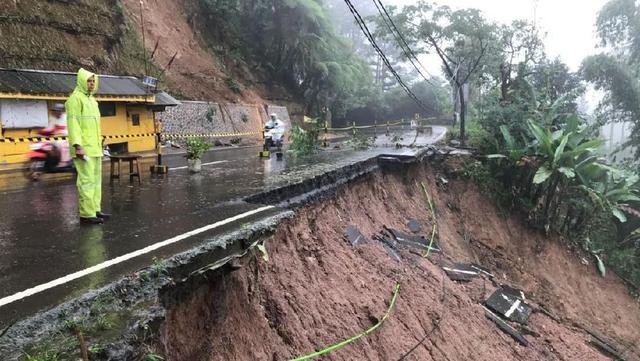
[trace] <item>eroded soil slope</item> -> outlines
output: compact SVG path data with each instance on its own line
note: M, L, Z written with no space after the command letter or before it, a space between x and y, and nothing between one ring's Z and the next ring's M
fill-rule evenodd
M515 217L501 218L488 197L479 193L476 187L456 178L454 168L419 165L399 174L379 172L353 183L328 200L305 206L295 218L280 225L275 235L265 242L270 259L265 262L259 254L244 258L240 269L209 281L168 311L155 350L171 360L283 360L310 353L361 332L384 316L396 282L401 285L396 305L383 325L372 334L323 358L329 360L604 360L611 359L587 343L591 336L584 329L593 330L605 335L631 361L639 356L640 309L616 276L598 277L592 264L585 264L557 238L547 238L527 228ZM557 316L557 320L542 312L534 312L529 321L528 347L521 346L486 319L481 303L500 282L523 288L535 310L542 306ZM409 218L419 219L426 235L432 224L418 182L424 182L434 199L439 230L437 238L445 255L431 254L428 260L415 248L399 248L400 262L378 241L371 239L384 225L407 231L406 223ZM445 277L439 264L471 260L487 266L495 276L495 280L479 278L465 284L454 282ZM344 228L355 224L369 240L354 247L344 237Z

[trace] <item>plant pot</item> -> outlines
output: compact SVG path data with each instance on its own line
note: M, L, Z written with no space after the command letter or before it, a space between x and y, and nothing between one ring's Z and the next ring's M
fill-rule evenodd
M188 164L188 168L191 173L197 173L201 171L202 167L201 163L201 159L189 159L187 160Z

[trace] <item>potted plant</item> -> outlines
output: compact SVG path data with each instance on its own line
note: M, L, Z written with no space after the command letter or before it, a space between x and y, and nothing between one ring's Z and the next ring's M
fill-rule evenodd
M201 157L206 151L210 149L210 144L209 144L201 138L196 138L187 140L186 145L186 156L188 164L188 168L191 173L196 173L201 171Z

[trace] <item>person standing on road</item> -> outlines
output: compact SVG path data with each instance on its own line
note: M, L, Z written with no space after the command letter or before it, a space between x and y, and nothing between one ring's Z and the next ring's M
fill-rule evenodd
M102 160L102 142L99 107L94 95L98 88L98 76L82 68L77 73L77 86L65 104L67 116L70 150L77 173L77 179L76 183L78 191L80 224L101 224L110 216L101 212Z

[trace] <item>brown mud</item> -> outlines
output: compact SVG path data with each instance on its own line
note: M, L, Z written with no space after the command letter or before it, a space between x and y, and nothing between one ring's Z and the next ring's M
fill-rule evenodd
M208 281L168 311L153 348L169 360L285 360L310 353L357 334L378 321L386 312L395 284L400 283L399 296L389 318L374 333L319 359L328 360L401 360L469 360L608 360L613 359L591 345L588 330L601 334L629 360L637 360L640 353L640 308L619 279L610 271L605 278L599 276L591 260L585 261L558 236L546 237L523 224L517 215L501 216L489 197L480 193L475 186L456 177L455 166L415 165L401 173L375 172L342 188L334 197L302 207L294 218L283 222L265 243L269 258L266 262L258 252L242 260L240 269ZM534 310L525 333L529 346L521 346L485 317L481 303L501 283L523 288ZM371 239L384 225L408 232L407 221L413 217L422 223L424 235L429 232L432 223L419 182L424 182L434 201L438 230L437 240L445 255L431 254L427 260L418 249L399 248L400 262L394 260L380 242ZM439 264L454 262L476 262L485 266L497 277L493 280L478 277L469 283L457 283L445 277ZM344 238L344 229L351 224L356 225L369 241L354 247ZM541 306L550 313L540 312Z

